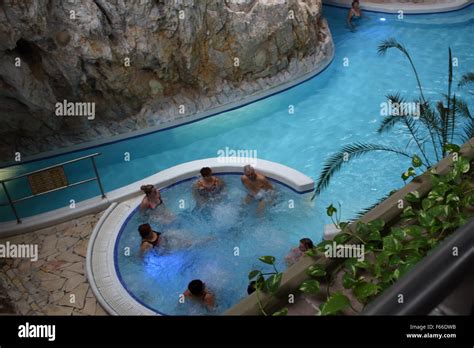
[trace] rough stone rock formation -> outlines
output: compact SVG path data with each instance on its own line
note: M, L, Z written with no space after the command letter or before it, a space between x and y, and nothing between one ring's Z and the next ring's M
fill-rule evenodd
M236 100L289 80L317 68L332 52L332 40L326 23L322 16L321 0L96 0L0 0L0 110L2 125L0 129L0 160L12 160L15 150L26 155L155 125ZM55 104L64 100L75 102L95 102L95 120L89 120L85 117L62 117L55 115ZM180 111L178 105L185 105Z

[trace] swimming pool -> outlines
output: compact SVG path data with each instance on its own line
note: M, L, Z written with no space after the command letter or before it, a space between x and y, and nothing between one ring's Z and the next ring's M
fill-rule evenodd
M143 215L135 209L121 229L115 244L115 268L121 283L135 300L157 313L175 315L221 314L247 295L248 274L252 269L272 270L271 266L258 262L258 257L271 254L277 258L276 265L281 272L287 267L283 259L292 247L298 246L300 238L308 237L316 242L322 238L321 233L314 230L313 226L316 222L312 213L313 208L309 198L310 194L302 195L274 181L273 182L277 194L273 203L267 206L263 214L258 214L255 203L244 204L246 193L240 181L240 176L233 174L220 175L226 184L226 190L221 199L199 207L191 194L191 187L195 180L187 180L163 191L162 195L167 211ZM216 296L216 308L210 312L201 304L188 300L183 303L178 300L190 281L197 278L203 280ZM137 231L138 226L146 222L150 223L154 230L161 232L164 239L164 246L156 248L143 256L139 253L141 238Z
M416 82L407 63L398 52L389 52L384 58L375 54L378 42L394 36L409 49L419 72L427 97L436 101L445 90L447 83L447 50L449 44L460 65L454 70L455 78L474 69L474 54L471 41L474 36L473 6L452 13L431 15L405 15L404 20L399 22L396 15L368 13L354 34L345 28L346 9L324 6L324 15L328 20L335 44L336 55L332 64L317 77L286 91L235 110L191 124L115 143L1 170L0 177L4 178L95 152L102 152L97 162L106 191L116 189L179 163L202 158L215 157L218 151L227 148L256 150L259 157L288 165L316 179L325 158L344 144L357 141L405 145L404 132L380 136L375 132L381 119L380 108L386 94L398 90L406 96L417 97ZM330 187L320 196L313 210L314 230L321 230L324 224L329 222L325 214L325 206L340 200L343 205L343 217L350 217L362 208L370 205L389 191L404 185L399 175L409 164L393 155L380 153L354 161L345 170L335 177ZM70 200L80 201L98 194L97 184L92 183L76 188L72 188L19 204L18 209L21 216L29 216L69 205ZM72 165L68 171L74 181L90 177L91 169L89 164ZM26 193L25 182L9 183L8 187L17 198ZM1 221L15 219L9 207L0 207ZM287 113L290 105L294 106L294 114ZM466 95L467 91L456 91L457 95ZM125 153L130 153L130 161L125 161Z

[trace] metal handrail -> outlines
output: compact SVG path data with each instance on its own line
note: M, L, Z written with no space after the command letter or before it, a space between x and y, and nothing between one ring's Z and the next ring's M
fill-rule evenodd
M13 177L1 180L0 181L1 186L2 186L8 201L9 202L4 203L0 203L0 206L10 205L18 223L21 223L21 220L15 206L16 203L28 200L29 199L47 194L53 192L87 183L93 181L97 181L101 194L102 198L106 197L100 178L95 160L95 156L96 157L102 154L100 153L96 153L80 157L75 159L66 161L50 166L33 171ZM82 181L72 183L67 185L24 197L14 200L11 197L9 193L5 184L7 182L29 176L38 173L51 169L73 163L81 161L87 159L91 159L95 176L95 177L82 180Z

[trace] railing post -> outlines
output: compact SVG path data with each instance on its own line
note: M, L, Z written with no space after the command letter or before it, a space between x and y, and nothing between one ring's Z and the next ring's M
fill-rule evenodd
M101 192L102 198L105 198L106 196L104 192L103 188L99 175L95 161L95 157L91 157L92 162L94 171L96 176L99 187Z
M17 221L17 223L21 223L21 221L15 207L13 202L7 190L5 183L2 181L1 183L8 200L9 203L13 211Z

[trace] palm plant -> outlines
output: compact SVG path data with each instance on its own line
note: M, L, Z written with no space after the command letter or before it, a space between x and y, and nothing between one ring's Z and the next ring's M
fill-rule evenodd
M377 133L382 134L393 130L395 126L402 125L410 137L405 149L414 142L417 153L412 154L398 147L359 142L346 145L327 159L319 176L312 199L319 195L329 184L334 174L340 170L345 163L374 151L383 151L401 155L411 159L414 166L429 168L444 157L452 149L456 139L464 143L474 136L474 119L471 115L466 103L453 93L453 69L451 49L449 47L448 80L448 89L447 94L443 94L444 100L436 102L433 106L425 97L419 76L409 52L402 44L391 38L380 43L378 50L379 55L385 55L387 51L394 48L401 52L408 60L415 76L419 92L419 96L416 102L419 106L419 113L407 112L400 115L399 112L391 113L383 118ZM402 105L406 101L398 93L385 96L394 105ZM458 86L461 87L474 82L474 73L470 73L463 76ZM414 175L414 169L412 168L401 177L405 180ZM428 151L431 147L432 151Z

